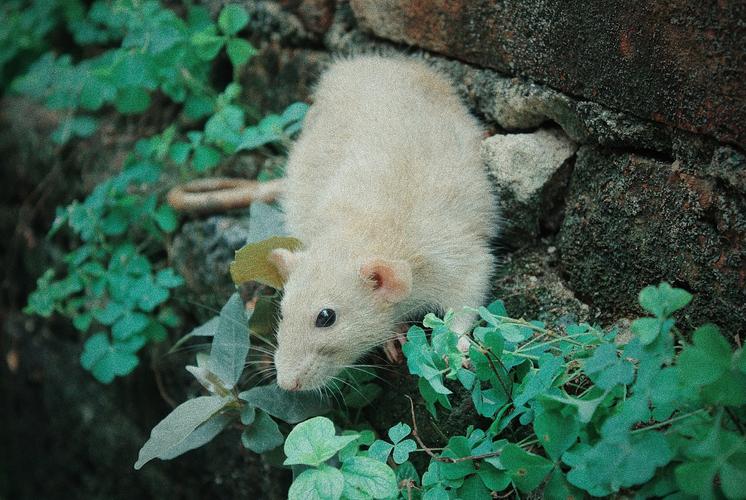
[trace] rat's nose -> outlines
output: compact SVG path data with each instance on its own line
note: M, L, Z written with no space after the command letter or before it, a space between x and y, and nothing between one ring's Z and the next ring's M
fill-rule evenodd
M278 376L278 386L283 389L292 392L299 391L301 386L301 382L299 378L293 378L288 380L280 379Z

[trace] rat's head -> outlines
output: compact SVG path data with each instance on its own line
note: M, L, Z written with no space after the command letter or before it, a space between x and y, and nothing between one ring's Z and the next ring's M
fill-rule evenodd
M294 253L284 249L275 249L268 258L276 267L285 280L284 293L281 305L282 319L278 327L277 348L274 358L278 385L287 390L308 390L324 386L342 369L356 362L358 358L391 336L394 326L393 306L410 295L412 278L410 266L407 262L373 258L359 259L332 252L308 250Z

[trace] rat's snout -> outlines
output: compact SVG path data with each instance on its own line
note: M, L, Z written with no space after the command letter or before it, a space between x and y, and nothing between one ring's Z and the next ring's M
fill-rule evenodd
M278 386L283 389L289 391L297 391L304 390L308 377L309 364L303 353L294 353L279 347L275 354L274 359L276 369L277 381Z

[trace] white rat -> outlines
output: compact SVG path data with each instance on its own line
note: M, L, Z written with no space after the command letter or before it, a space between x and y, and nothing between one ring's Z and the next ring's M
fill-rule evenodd
M453 329L464 334L476 317L462 306L478 306L486 299L495 262L488 244L498 231L497 204L479 154L482 130L456 95L447 79L420 61L378 56L360 56L335 62L320 78L303 130L288 159L283 203L288 231L305 245L301 251L274 250L269 257L285 280L275 358L278 386L288 390L309 390L327 385L340 370L355 363L362 355L396 337L396 328L414 313L451 309L458 311Z

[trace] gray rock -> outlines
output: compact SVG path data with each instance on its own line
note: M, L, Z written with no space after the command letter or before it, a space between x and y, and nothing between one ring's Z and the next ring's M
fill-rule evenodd
M194 220L183 225L175 237L170 251L173 265L179 274L184 277L186 284L185 300L200 323L215 315L235 289L229 274L229 266L234 257L234 252L245 244L249 231L249 219L247 215L222 215Z
M539 236L543 230L550 229L547 224L557 227L557 221L552 222L561 210L561 202L571 165L570 161L578 146L560 130L552 129L541 129L533 133L519 134L495 135L484 140L481 151L482 159L493 176L501 207L507 226L505 237L506 241L514 246L530 242Z
M628 314L633 317L642 313L637 304L637 294L644 286L664 280L687 289L694 294L694 301L684 312L682 322L689 326L712 320L733 335L743 330L746 314L743 306L746 302L746 195L735 190L746 167L744 157L732 150L730 155L720 149L711 162L704 165L687 161L664 162L629 153L616 152L583 146L578 152L567 199L566 212L558 240L562 264L571 287L577 294L603 310L609 321Z

